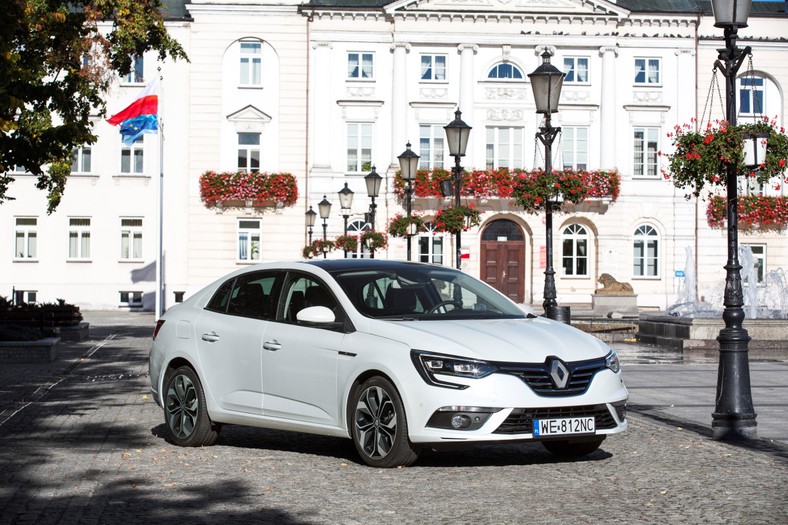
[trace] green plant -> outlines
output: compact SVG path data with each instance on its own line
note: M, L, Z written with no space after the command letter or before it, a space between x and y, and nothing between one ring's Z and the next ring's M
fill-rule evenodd
M302 252L303 258L311 258L319 255L325 253L332 251L335 247L334 241L328 240L316 239L310 244L309 244L303 248Z
M583 177L574 170L555 171L547 172L541 169L528 172L521 172L517 182L514 187L512 195L515 201L519 205L528 213L535 213L544 209L548 200L552 200L552 210L559 211L566 203L578 204L586 198L588 191L588 187Z
M422 217L418 215L404 216L400 214L396 214L390 221L387 230L389 235L393 237L405 237L411 233L411 225L413 225L412 230L413 235L424 231L424 222Z
M439 210L435 217L434 225L436 231L454 234L468 230L472 227L477 226L481 223L481 213L473 207L461 205L449 207Z
M214 207L218 205L237 201L236 206L244 206L249 200L259 206L265 205L270 206L274 205L291 206L297 201L298 195L297 181L293 175L288 173L232 172L221 172L207 171L200 176L200 192L203 203L208 207Z
M334 241L334 245L337 250L341 250L351 252L356 252L358 244L358 240L356 236L347 235L343 235L337 237Z
M776 177L784 177L788 155L788 139L783 128L777 128L775 121L765 118L756 122L732 126L726 121L718 121L713 124L709 123L703 131L694 131L694 123L675 126L673 133L668 134L675 149L671 154L659 154L667 159L668 167L662 170L663 176L666 180L671 180L676 187L690 190L692 195L699 196L706 187L712 188L726 185L725 164L735 164L739 173L754 178L760 184L766 183ZM762 134L766 137L766 157L760 165L751 170L744 165L744 141L747 134L754 135Z
M360 237L360 242L371 251L373 252L379 249L385 248L387 245L387 239L385 235L379 232L371 230L369 230L362 233Z

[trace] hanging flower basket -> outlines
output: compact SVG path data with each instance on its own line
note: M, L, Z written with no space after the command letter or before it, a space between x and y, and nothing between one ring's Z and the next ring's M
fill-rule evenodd
M379 232L373 231L366 231L361 234L360 238L360 242L372 252L387 247L387 239L385 235Z
M387 231L393 237L405 237L425 231L423 218L417 215L405 216L397 214L390 220Z
M356 252L358 244L358 238L355 236L347 235L343 235L338 237L334 241L334 246L337 250L341 250L351 252Z
M737 200L738 224L740 229L746 230L784 229L788 224L788 197L739 196ZM709 200L707 211L707 219L710 227L720 229L725 228L727 220L727 197L715 196Z
M317 239L310 244L304 247L302 253L304 258L308 259L331 251L336 247L333 241L327 240Z
M665 179L671 180L676 187L692 191L692 195L699 196L704 188L712 188L726 185L725 167L728 163L736 165L739 174L751 177L759 183L767 183L776 177L784 178L788 156L788 138L783 127L778 129L775 122L765 118L756 122L732 126L725 121L710 122L703 131L694 131L694 123L681 125L677 125L669 136L675 149L673 153L660 155L667 159L668 165L662 172ZM756 137L756 141L766 141L765 157L758 160L758 165L750 167L745 166L745 143L753 140L745 140L745 136Z
M200 189L201 199L207 208L220 207L226 208L233 207L291 206L295 204L298 198L297 182L294 176L289 173L231 172L221 172L207 171L200 176Z
M513 195L514 201L528 213L536 213L545 209L547 201L551 201L553 210L560 211L564 204L578 204L586 198L588 189L583 177L573 170L545 172L544 169L520 173L518 182L514 188Z
M478 226L481 222L481 213L473 207L460 205L445 208L438 211L435 217L434 226L435 224L435 231L456 234L460 232L469 230L472 227Z

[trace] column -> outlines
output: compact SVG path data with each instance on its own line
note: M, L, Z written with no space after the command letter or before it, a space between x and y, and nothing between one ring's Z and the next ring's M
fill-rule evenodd
M615 59L617 55L617 50L615 46L607 46L600 48L599 52L602 58L602 77L600 111L600 135L605 137L604 143L599 145L601 153L600 160L600 169L616 169L616 119L616 90Z
M331 42L315 42L311 45L314 50L314 75L311 88L314 95L314 130L310 136L321 138L312 142L314 149L314 158L311 169L329 170L331 165L331 151L332 141L326 138L332 136L330 112L332 107L330 83L331 72L330 55L332 47Z
M463 121L471 125L473 121L474 95L474 56L478 51L478 45L472 44L461 44L457 47L461 55L460 70L459 107L463 114L462 117ZM470 141L474 138L472 132Z
M689 122L691 118L697 116L696 103L696 89L687 89L690 85L688 79L697 79L694 60L695 53L694 49L676 49L675 53L677 57L677 72L676 79L677 87L676 91L677 95L676 102L676 122Z
M399 163L397 156L405 149L405 145L409 139L418 149L418 137L412 138L407 137L407 110L408 98L407 89L406 58L411 46L407 43L398 42L391 45L393 56L392 103L391 166L398 169Z

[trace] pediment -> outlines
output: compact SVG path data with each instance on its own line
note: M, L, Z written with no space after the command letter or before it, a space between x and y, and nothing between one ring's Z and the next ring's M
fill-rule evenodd
M250 122L264 124L271 122L271 117L251 104L247 106L235 112L228 115L227 118L229 121L237 123L242 122Z
M406 12L453 13L472 13L477 16L515 15L532 16L542 14L565 14L577 16L588 15L604 15L616 17L629 17L629 11L624 9L612 2L604 0L398 0L388 5L385 10L391 14Z

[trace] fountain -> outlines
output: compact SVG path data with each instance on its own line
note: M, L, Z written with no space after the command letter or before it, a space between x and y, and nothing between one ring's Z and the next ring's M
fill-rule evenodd
M698 301L695 289L696 278L692 248L686 247L685 279L679 290L676 303L667 308L665 312L656 314L641 314L639 318L637 340L641 342L681 350L716 350L720 346L716 339L724 325L722 318L724 289L724 281L716 282L711 290L704 292ZM757 266L751 248L745 245L740 247L741 274L744 287L744 305L745 317L744 326L752 339L749 345L750 350L788 350L788 290L785 273L782 268L766 272L762 286L754 285L757 281Z

